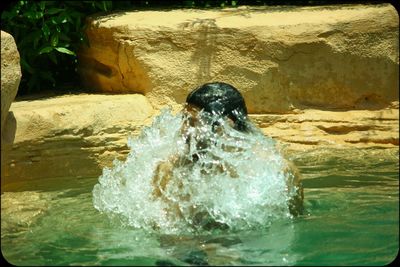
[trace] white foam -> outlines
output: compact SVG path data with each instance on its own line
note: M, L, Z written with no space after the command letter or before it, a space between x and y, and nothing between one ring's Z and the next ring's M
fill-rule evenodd
M274 219L290 216L288 205L288 200L293 192L286 189L286 177L283 171L284 161L276 147L273 139L264 136L254 128L254 132L250 134L234 130L227 122L219 121L221 130L218 134L210 130L212 126L204 122L198 127L188 129L190 140L186 146L187 135L183 136L180 130L184 121L182 114L174 115L168 110L163 110L150 127L146 127L138 138L129 138L128 143L131 150L125 162L115 161L112 169L105 168L93 190L93 202L96 209L111 215L118 215L125 222L134 227L160 231L166 233L178 233L199 230L201 224L208 220L235 230L267 225ZM175 162L170 179L163 191L163 197L155 197L153 179L158 164L176 155L182 160ZM200 140L210 144L199 153L199 148L195 146ZM198 153L198 160L188 164L189 160L194 153Z

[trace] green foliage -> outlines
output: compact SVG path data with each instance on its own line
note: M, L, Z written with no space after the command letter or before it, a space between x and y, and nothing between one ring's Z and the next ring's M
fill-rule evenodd
M77 79L76 74L77 59L76 52L80 45L86 41L84 33L84 20L87 14L103 11L108 11L112 6L112 1L42 1L38 2L34 1L17 1L15 4L1 14L1 20L2 30L10 33L14 37L21 57L22 79L19 94L46 89L60 88L68 84L74 84Z

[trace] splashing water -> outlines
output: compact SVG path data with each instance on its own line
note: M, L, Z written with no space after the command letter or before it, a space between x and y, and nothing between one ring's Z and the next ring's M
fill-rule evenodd
M127 139L131 150L125 162L115 160L113 168L105 168L93 190L93 201L95 208L113 217L117 216L125 223L134 227L160 231L166 233L181 233L207 229L215 227L235 230L246 229L268 225L274 219L291 217L287 203L295 193L295 189L287 186L294 177L290 172L285 172L285 160L279 152L273 139L264 136L255 126L251 125L252 132L248 133L240 132L232 128L228 122L202 112L198 126L194 127L187 124L188 117L182 114L174 115L166 108L155 119L150 127L145 127L139 137ZM219 124L215 132L215 122Z

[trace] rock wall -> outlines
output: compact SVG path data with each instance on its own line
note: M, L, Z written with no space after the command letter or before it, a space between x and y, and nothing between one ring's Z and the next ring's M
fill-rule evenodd
M143 126L149 124L154 113L152 106L144 96L136 94L129 95L75 95L56 97L41 100L13 102L12 109L18 125L14 144L8 160L2 163L2 190L9 191L19 187L24 181L37 178L44 179L48 178L87 177L100 174L103 166L111 166L114 158L124 158L129 151L127 145L127 138L132 135L137 135Z
M9 156L15 136L16 128L16 121L13 113L9 111L10 107L16 96L21 78L20 57L13 37L9 34L1 30L1 88L0 86L1 94L1 164L4 165L8 160ZM1 167L1 177L4 177L4 171Z
M3 132L4 127L8 114L8 112L12 102L13 102L17 93L21 77L20 59L18 51L13 37L9 34L1 30L1 131Z
M84 48L79 55L83 80L88 88L102 92L125 93L132 92L144 94L156 109L166 105L176 106L183 103L189 91L201 84L210 81L224 81L232 84L243 93L250 113L289 113L296 109L313 108L328 110L379 109L389 106L391 102L398 100L399 49L398 14L392 5L357 5L313 7L278 7L205 10L140 11L124 12L93 18L89 21L87 31L91 48Z
M289 146L293 150L306 150L316 148L326 147L345 148L350 146L357 147L394 147L399 146L399 112L398 105L390 108L379 110L356 110L336 112L317 110L305 110L299 114L275 114L253 115L251 117L254 122L262 129L265 135L270 136Z

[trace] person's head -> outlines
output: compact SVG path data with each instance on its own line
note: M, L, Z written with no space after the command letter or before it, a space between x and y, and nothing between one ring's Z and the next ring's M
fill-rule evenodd
M233 126L236 130L243 131L248 131L247 114L247 110L244 99L239 91L231 85L221 82L213 82L204 84L192 91L187 97L186 102L189 108L196 108L205 112L215 115L228 118L233 121Z

